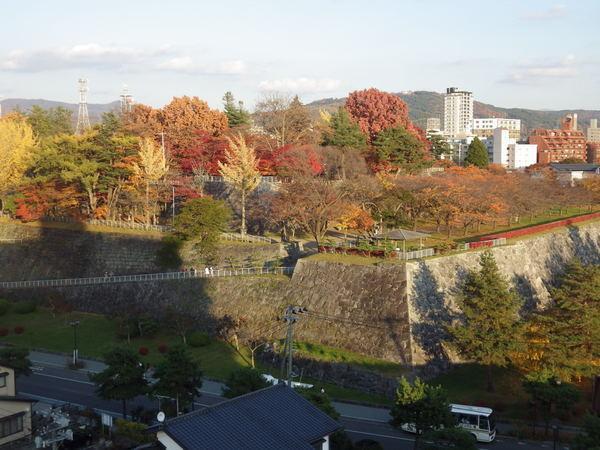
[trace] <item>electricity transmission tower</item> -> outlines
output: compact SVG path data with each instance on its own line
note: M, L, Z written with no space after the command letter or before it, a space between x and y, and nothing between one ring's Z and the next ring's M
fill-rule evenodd
M298 315L307 312L306 307L295 306L289 305L284 312L283 320L287 325L287 329L286 338L284 346L284 350L281 362L281 373L280 378L282 380L287 361L287 368L286 373L287 385L291 387L291 380L294 375L292 369L293 347L293 328L298 319Z
M121 109L121 113L125 114L131 111L133 104L134 101L132 96L129 92L128 86L127 85L123 85L123 89L121 95L120 94Z
M87 83L87 79L80 78L78 81L79 85L79 105L78 118L76 128L76 134L82 134L91 128L88 111L87 104L87 94L88 90Z

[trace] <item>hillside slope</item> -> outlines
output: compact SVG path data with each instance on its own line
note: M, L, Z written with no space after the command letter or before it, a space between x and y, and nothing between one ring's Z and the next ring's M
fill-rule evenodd
M577 113L579 117L579 124L582 129L588 128L591 117L600 118L600 110L583 110L579 109L569 110L546 111L518 108L504 108L480 102L474 101L474 117L505 117L521 119L524 135L534 128L551 128L558 127L560 118L568 113ZM418 126L425 127L426 117L443 117L443 94L429 91L415 91L396 93L408 105L410 117ZM328 98L315 101L306 105L313 110L323 109L333 111L344 104L346 98Z
M73 112L73 116L76 121L78 110L78 104L46 100L44 99L32 99L8 98L1 101L2 109L2 115L6 114L11 111L16 110L24 112L30 111L32 107L36 105L46 109L61 107L65 108ZM100 104L88 103L88 112L90 117L90 121L94 123L99 121L103 113L118 110L121 102L117 101L105 104Z

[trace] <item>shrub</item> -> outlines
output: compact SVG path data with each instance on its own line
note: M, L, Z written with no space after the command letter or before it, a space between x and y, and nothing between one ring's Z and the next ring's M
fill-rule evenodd
M180 256L180 251L183 244L183 240L176 236L170 235L163 238L161 247L158 251L156 257L156 262L158 266L164 269L176 269L182 264L182 260Z
M8 335L9 334L9 330L6 328L2 327L1 329L0 327L0 337L3 337Z
M24 333L25 329L23 326L16 326L14 329L14 333L18 335L20 335Z
M138 349L138 353L143 356L144 356L148 355L149 351L150 350L146 347L141 347Z
M14 306L14 312L18 314L27 314L32 313L36 310L37 306L36 302L34 301L20 301L22 302L17 302Z
M158 345L158 349L159 353L163 354L167 352L168 351L168 347L167 344L163 343L162 343Z
M196 331L191 333L187 340L188 344L194 347L203 347L209 345L211 341L210 338L206 332Z
M2 316L6 314L9 310L11 305L10 306L10 302L4 299L0 299L0 316Z

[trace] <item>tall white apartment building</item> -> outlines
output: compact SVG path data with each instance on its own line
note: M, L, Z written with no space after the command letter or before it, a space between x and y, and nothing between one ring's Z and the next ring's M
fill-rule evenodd
M516 139L510 137L509 130L502 128L496 128L493 132L493 136L492 157L490 161L496 164L500 164L509 169L518 169L527 167L537 162L537 144L523 144L517 143ZM490 147L488 145L488 153ZM487 139L488 143L491 140Z
M597 119L591 119L589 128L587 130L587 141L589 142L596 143L600 143L600 128L598 128L598 124Z
M510 137L514 139L520 139L521 131L521 119L493 118L473 118L472 133L479 137L492 137L496 128L503 128L509 131Z
M473 121L473 99L472 92L462 91L455 87L448 88L444 98L444 135L450 138L463 138L472 134L471 132Z

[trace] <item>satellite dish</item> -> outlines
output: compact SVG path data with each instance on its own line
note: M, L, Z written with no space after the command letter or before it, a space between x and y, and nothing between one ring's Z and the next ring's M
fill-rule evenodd
M158 422L162 423L164 422L166 417L164 412L160 411L157 415L157 418Z

